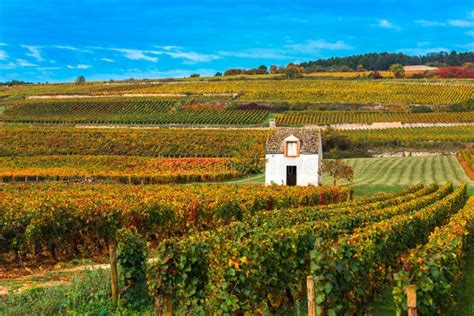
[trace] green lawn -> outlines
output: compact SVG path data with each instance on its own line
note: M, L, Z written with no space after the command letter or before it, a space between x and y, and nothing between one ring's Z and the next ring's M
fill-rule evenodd
M379 192L394 192L400 190L407 185L419 183L442 183L451 182L454 184L458 184L462 182L468 183L471 195L474 190L474 183L467 177L459 163L454 156L436 156L434 157L401 157L379 158L361 158L347 159L346 161L353 166L354 172L354 187L357 195L370 195ZM331 184L331 179L324 175L323 180L323 184Z

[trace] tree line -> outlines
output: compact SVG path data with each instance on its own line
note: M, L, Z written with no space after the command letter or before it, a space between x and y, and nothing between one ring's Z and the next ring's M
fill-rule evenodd
M321 59L300 63L299 66L301 66L307 71L312 70L310 72L325 71L331 68L347 67L357 71L359 65L368 70L388 70L392 64L411 65L427 65L436 67L457 66L461 66L465 64L474 62L474 52L463 52L459 53L455 51L449 52L431 53L419 56L412 56L401 53L390 53L386 52L380 53L371 53L341 57L333 57L326 59Z

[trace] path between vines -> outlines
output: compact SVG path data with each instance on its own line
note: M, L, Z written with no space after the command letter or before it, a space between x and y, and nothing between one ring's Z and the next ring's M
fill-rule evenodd
M80 278L85 272L100 269L109 269L111 264L105 263L96 263L90 262L69 267L72 263L59 263L55 266L24 267L15 268L11 269L7 268L0 268L0 296L7 296L12 290L16 293L20 293L32 287L45 287L71 284L74 278ZM157 258L150 258L147 262L152 263Z

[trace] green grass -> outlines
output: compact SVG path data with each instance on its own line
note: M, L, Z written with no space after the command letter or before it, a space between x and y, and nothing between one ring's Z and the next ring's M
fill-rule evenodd
M467 177L459 163L454 156L436 156L432 157L400 157L378 158L363 158L345 159L354 168L354 187L356 196L360 196L371 195L378 192L384 192L388 193L398 191L408 185L419 183L442 183L451 182L456 185L463 182L469 184L469 193L474 192L474 183ZM327 184L331 183L331 179L324 175L322 183ZM343 182L340 184L347 184L347 182Z
M460 295L458 300L459 304L459 309L452 315L469 316L474 315L474 243L471 239L471 243L468 251L466 255L466 263L463 271L465 279L461 287Z

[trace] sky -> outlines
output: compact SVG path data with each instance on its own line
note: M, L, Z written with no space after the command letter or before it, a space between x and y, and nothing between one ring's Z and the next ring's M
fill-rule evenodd
M401 1L389 0L355 1L339 0L323 1L239 0L235 1L219 0L57 0L0 0L0 82L14 79L34 82L53 82L72 81L79 75L84 75L87 80L101 80L135 78L185 77L191 74L212 75L230 68L252 68L261 65L280 65L336 56L343 56L371 52L402 52L413 55L442 51L474 51L474 0L421 0Z

